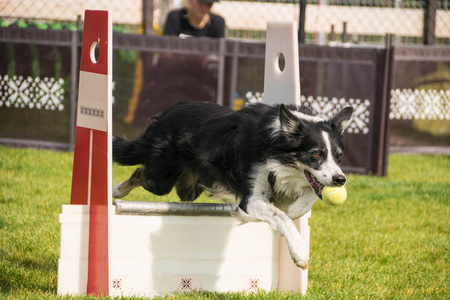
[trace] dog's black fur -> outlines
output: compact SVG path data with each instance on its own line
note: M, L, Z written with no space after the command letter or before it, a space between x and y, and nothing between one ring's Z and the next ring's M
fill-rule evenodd
M193 201L204 191L220 197L226 196L237 201L243 213L254 219L268 222L286 237L294 261L301 267L306 267L307 259L304 250L303 240L292 230L292 226L287 219L298 218L309 210L316 199L321 196L321 191L324 185L344 185L345 177L338 166L342 155L343 143L342 137L346 122L350 119L353 109L347 107L330 120L323 120L313 116L309 109L282 105L273 107L261 104L250 106L238 111L233 110L209 103L185 103L176 104L155 118L142 136L132 141L115 137L113 143L113 160L122 165L144 165L135 171L129 180L114 187L113 196L121 199L135 187L140 186L157 195L167 194L175 187L181 201Z

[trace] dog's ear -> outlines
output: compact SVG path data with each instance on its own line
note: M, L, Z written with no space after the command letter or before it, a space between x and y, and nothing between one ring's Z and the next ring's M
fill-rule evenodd
M287 133L293 133L299 129L300 121L296 116L292 114L288 108L283 104L281 104L280 107L279 115L279 119L282 131L286 132Z
M343 109L334 116L331 121L332 127L337 130L341 134L343 134L346 128L348 122L351 118L354 110L353 107L349 106Z

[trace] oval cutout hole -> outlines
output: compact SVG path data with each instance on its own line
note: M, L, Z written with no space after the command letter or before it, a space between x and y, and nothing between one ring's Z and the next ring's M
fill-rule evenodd
M285 58L283 54L284 53L278 53L277 57L278 67L281 72L283 72L285 68Z
M92 63L96 64L99 58L99 46L97 42L93 42L91 45L90 52L90 56Z

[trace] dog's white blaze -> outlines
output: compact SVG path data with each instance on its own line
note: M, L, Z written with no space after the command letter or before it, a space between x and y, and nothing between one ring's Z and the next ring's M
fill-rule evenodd
M324 140L327 150L327 157L325 161L322 165L319 171L316 172L317 176L315 174L314 176L325 185L333 185L332 178L335 175L343 175L341 168L337 164L333 158L333 154L329 134L326 132L322 132L322 136Z
M291 113L300 119L310 122L312 122L316 123L324 121L324 119L319 117L315 116L308 115L297 111L290 111Z
M313 116L302 113L298 111L289 110L293 115L299 119L314 123L323 122L324 120L325 119L315 116ZM279 118L276 118L274 121L273 126L278 128L281 126Z
M325 120L321 118L316 116L311 116L297 111L289 110L291 113L299 119L305 120L305 121L317 123ZM276 137L281 130L282 130L281 125L279 118L275 118L273 122L271 127L273 128L270 137L272 138ZM289 132L295 130L295 126L298 125L295 121L290 124L292 128L287 128Z

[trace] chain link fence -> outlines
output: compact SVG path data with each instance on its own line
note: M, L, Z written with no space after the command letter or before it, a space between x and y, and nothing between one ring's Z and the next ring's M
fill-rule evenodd
M124 1L118 0L45 0L38 1L32 0L0 0L0 16L3 26L17 26L21 27L34 26L44 29L48 27L55 29L62 28L67 28L71 29L76 28L78 18L84 16L84 11L87 9L110 10L113 15L113 20L117 29L132 33L138 32L142 21L142 10L143 0L128 0Z
M386 33L396 34L398 44L417 44L430 43L427 39L428 35L433 38L431 44L450 45L450 0L424 0L420 1L406 0L297 0L231 1L223 0L213 5L213 11L225 18L228 29L228 37L232 38L261 40L265 38L266 21L271 20L293 20L300 21L300 10L301 2L306 3L304 24L305 32L305 44L338 44L342 43L380 45L384 44ZM85 9L107 9L112 11L116 30L131 33L142 33L142 25L145 20L152 23L156 33L160 32L168 11L183 5L183 0L97 0L0 0L0 12L1 26L35 26L41 28L76 28L78 16L82 16ZM144 17L143 7L149 7L148 12Z

